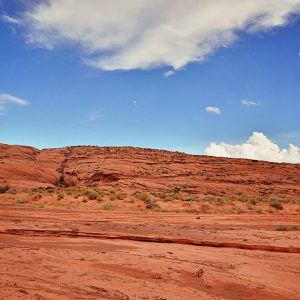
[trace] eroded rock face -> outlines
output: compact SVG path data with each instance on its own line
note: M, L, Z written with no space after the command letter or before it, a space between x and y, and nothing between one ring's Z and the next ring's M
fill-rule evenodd
M300 198L300 165L280 164L240 159L232 159L190 155L176 152L128 147L100 147L86 146L39 150L31 147L21 146L13 146L0 144L0 185L7 184L15 188L63 185L93 185L99 188L114 188L127 191L134 191L138 190L152 192L171 190L176 186L183 191L193 194L212 195L217 196L241 194L263 196L284 196L288 198Z

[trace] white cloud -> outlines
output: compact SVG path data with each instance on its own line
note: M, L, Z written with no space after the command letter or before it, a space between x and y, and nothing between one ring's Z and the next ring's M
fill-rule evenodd
M207 155L221 157L242 158L253 159L274 162L300 163L300 148L295 145L290 144L288 149L281 149L278 145L273 142L262 133L257 132L253 132L249 139L244 143L235 145L223 143L217 144L213 142L203 151Z
M174 75L176 73L172 70L170 70L164 73L164 77L169 77Z
M6 106L10 104L20 105L22 106L30 104L25 100L11 95L7 94L0 93L0 115L2 115L4 114L6 110Z
M26 100L19 98L18 97L7 94L0 94L0 102L3 103L13 103L19 105L26 105L29 103Z
M257 106L260 104L258 102L251 100L242 100L241 103L242 105L249 106Z
M221 114L221 112L220 108L212 106L207 106L205 109L206 112L209 113Z
M88 122L92 122L100 118L101 117L101 113L98 111L93 111L95 112L91 112L88 116Z
M16 25L19 24L19 20L16 19L12 17L7 15L3 15L1 19L2 21L2 22Z
M228 47L236 41L240 32L250 33L269 30L275 27L287 25L291 15L300 13L300 0L243 0L151 0L132 0L128 1L112 0L49 0L47 1L38 1L25 11L22 23L27 30L27 42L50 49L63 45L74 45L79 46L84 50L85 56L84 60L88 65L105 70L123 70L156 68L162 66L171 66L176 70L192 62L202 62L219 47Z

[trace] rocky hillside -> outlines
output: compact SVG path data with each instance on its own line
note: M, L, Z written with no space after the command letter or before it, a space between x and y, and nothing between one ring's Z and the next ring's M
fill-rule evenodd
M221 196L226 195L247 195L265 197L277 196L285 198L300 199L300 165L280 164L240 159L232 159L190 155L177 152L129 147L105 147L83 146L39 150L31 147L0 144L0 186L7 185L15 188L57 186L77 186L84 185L91 186L101 189L108 189L112 188L124 191L136 191L159 192L178 188L191 194Z

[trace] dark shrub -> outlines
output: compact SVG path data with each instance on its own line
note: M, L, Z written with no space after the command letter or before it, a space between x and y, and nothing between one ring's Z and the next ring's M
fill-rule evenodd
M283 207L281 203L277 201L272 202L270 203L270 207L274 208L278 210L283 210Z
M9 188L9 186L7 185L3 186L0 186L0 194L4 194L4 193L8 192Z

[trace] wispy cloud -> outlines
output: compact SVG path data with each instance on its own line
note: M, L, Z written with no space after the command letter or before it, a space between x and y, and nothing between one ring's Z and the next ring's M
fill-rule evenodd
M245 1L237 0L166 0L162 1L136 0L127 1L113 0L87 0L83 1L73 0L50 0L46 1L36 1L25 11L22 21L27 32L27 42L50 49L63 45L80 45L85 53L85 62L89 65L104 70L124 70L156 68L163 66L170 66L175 70L179 69L192 62L202 62L218 48L229 47L238 39L240 33L245 33L265 32L275 27L284 26L291 20L290 16L300 13L300 0L249 0ZM10 17L6 20L13 21Z
M19 20L7 15L3 15L1 18L2 22L16 25L19 24Z
M0 115L4 115L6 110L7 106L11 104L22 106L28 105L29 104L28 101L25 100L8 94L0 93Z
M2 94L4 93L0 94L0 102L3 103L13 103L19 105L28 105L28 102L26 100L19 98L18 97L7 94Z
M95 111L93 112L92 112L89 114L87 120L88 118L88 122L92 122L100 118L101 116L101 112L99 111Z
M300 148L295 145L290 144L288 149L280 149L280 147L269 139L269 138L262 133L257 132L253 132L249 139L243 144L227 144L222 142L218 144L213 142L204 151L205 154L208 155L220 157L243 158L261 160L275 162L300 163Z
M251 100L247 100L245 99L241 101L241 104L247 106L259 106L260 104L259 102Z
M174 75L176 73L172 70L170 70L166 72L162 75L165 77L169 77Z
M211 106L207 106L206 108L205 106L205 111L208 113L221 114L221 111L219 107Z

